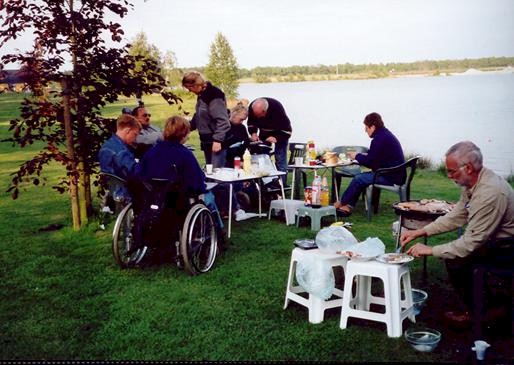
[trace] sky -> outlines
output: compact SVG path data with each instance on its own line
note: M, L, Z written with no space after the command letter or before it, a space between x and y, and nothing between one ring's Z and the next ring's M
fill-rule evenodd
M221 32L228 40L240 67L306 65L351 63L356 64L398 62L411 62L419 60L432 60L514 56L514 0L321 0L316 2L311 0L255 0L251 2L239 0L131 0L135 8L121 21L127 43L140 31L145 32L149 42L155 45L164 53L169 49L175 53L179 67L206 66L209 56L209 50L217 32Z

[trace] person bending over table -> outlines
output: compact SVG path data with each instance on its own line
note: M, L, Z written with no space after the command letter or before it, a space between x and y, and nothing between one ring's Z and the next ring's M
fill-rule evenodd
M207 190L204 173L193 154L184 144L188 139L190 132L190 124L185 118L178 116L171 116L166 122L163 134L164 140L153 147L144 155L140 162L139 171L139 175L143 180L155 178L162 179L171 179L176 178L176 171L182 178L181 185L186 187L186 193L193 195L198 195L203 194L203 199L206 205L214 215L215 222L221 239L223 238L223 224L215 202L214 194ZM172 167L176 165L176 170Z
M364 120L365 131L372 140L368 153L347 152L347 156L351 159L357 160L360 165L371 168L371 172L360 173L354 177L343 194L339 202L335 202L334 205L340 215L349 217L361 194L368 186L372 184L374 176L374 171L380 168L394 167L405 162L403 151L400 143L396 137L385 127L381 116L377 113L369 113ZM390 173L379 176L375 183L383 185L392 185L396 184L400 185L405 182L406 174L404 169L403 171Z
M463 141L454 145L446 152L445 157L447 176L462 188L460 199L450 212L431 223L420 229L402 232L400 242L402 247L419 237L430 236L455 230L466 225L465 233L453 241L432 247L417 242L406 252L414 257L427 256L433 256L444 259L447 269L450 282L461 298L466 308L464 311L449 311L445 313L445 317L454 323L465 323L471 320L470 312L473 308L473 264L486 259L488 254L486 242L492 239L510 238L514 236L514 191L505 179L483 166L483 158L480 149L470 141ZM495 313L501 313L501 309Z
M263 98L258 98L251 102L249 106L248 125L248 129L250 133L252 141L258 141L259 139L266 142L275 144L275 159L278 171L286 172L281 178L285 186L287 179L287 163L288 142L292 132L291 122L285 111L284 107L278 100L267 97Z

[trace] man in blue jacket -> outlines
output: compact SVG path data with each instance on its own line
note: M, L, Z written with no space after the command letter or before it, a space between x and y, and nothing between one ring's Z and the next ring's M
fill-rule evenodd
M134 147L142 126L133 116L126 114L122 114L118 119L116 133L111 136L102 146L98 155L101 171L107 173L117 176L129 182L137 178L137 163L134 154ZM131 201L131 195L126 186L120 185L115 188L118 190L110 192L114 199L121 201Z
M372 184L374 176L374 171L380 168L394 167L405 162L403 151L400 143L396 137L385 127L381 117L378 113L370 113L364 118L365 131L372 140L368 153L362 153L350 152L347 154L349 158L357 160L360 165L368 167L373 171L359 174L355 176L341 198L340 202L335 202L334 205L340 214L344 216L350 215L361 194L368 186ZM403 171L380 175L376 181L377 184L385 185L404 184L406 177L406 173L404 169Z

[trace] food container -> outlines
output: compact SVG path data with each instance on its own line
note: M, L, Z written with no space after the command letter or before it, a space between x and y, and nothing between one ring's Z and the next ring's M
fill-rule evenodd
M405 331L404 336L407 342L409 342L413 348L421 352L432 352L437 346L440 341L441 337L441 333L437 330L421 327L412 327Z
M336 152L327 151L324 155L325 164L328 165L336 165L338 162L338 156Z

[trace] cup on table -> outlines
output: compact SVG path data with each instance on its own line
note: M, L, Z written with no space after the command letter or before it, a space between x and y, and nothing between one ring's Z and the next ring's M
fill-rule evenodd
M474 342L475 347L470 348L474 351L476 351L476 354L477 360L485 360L486 352L490 344L482 340L478 340Z
M210 175L213 174L213 165L211 164L206 164L206 174Z
M295 164L296 166L300 166L303 165L303 157L295 157Z
M241 168L241 161L240 157L236 157L238 156L234 157L234 169L238 170L239 169Z

